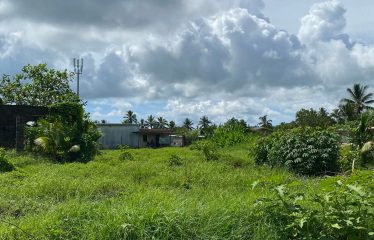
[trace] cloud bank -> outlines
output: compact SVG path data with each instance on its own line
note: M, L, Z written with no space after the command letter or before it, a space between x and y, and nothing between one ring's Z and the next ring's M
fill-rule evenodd
M0 17L5 20L0 21L0 71L14 72L13 67L25 63L43 61L62 68L71 68L69 60L75 53L85 58L85 70L81 90L84 98L92 102L96 118L119 118L128 107L136 107L135 112L144 112L148 104L161 103L154 113L178 120L188 116L194 119L206 114L218 123L224 121L232 116L243 118L254 124L260 115L267 114L277 122L289 120L300 107L322 107L333 108L344 94L345 88L356 82L368 84L374 73L374 46L355 41L345 31L346 23L344 6L338 1L332 0L314 4L301 20L297 36L277 28L263 12L265 5L262 0L214 1L207 0L199 1L168 0L148 1L133 0L104 2L96 0L77 4L76 1L28 1L17 0L0 2ZM11 25L25 23L16 30Z

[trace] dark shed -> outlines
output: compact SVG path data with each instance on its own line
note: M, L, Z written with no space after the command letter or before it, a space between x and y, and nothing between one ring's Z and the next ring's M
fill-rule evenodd
M24 143L24 127L27 122L31 121L35 121L39 118L47 114L48 114L48 108L46 107L27 106L17 105L0 105L0 147L15 148L22 151Z

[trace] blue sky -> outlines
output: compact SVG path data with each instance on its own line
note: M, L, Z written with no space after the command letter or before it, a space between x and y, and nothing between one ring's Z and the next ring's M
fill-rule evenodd
M151 114L181 123L185 117L192 118L195 124L201 116L206 115L216 123L221 123L232 117L243 118L252 125L258 123L258 117L267 114L276 123L292 120L298 108L324 107L331 111L345 95L345 89L357 82L371 85L374 73L374 18L371 12L374 7L374 0L330 0L324 1L302 0L158 0L64 1L52 0L48 1L0 0L0 73L14 74L26 64L46 63L52 67L73 70L72 60L75 56L85 58L84 73L81 80L82 98L88 102L87 109L96 120L106 119L110 122L120 122L126 111L131 109L137 114L139 119Z

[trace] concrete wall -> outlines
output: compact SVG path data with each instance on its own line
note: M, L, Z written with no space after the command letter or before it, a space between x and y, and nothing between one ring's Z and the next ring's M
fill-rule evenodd
M98 124L98 128L100 129L103 134L103 136L99 139L98 143L102 145L102 148L109 149L116 149L119 144L125 144L133 148L135 148L139 147L139 143L138 134L133 132L137 132L139 130L139 126L137 125L125 124Z

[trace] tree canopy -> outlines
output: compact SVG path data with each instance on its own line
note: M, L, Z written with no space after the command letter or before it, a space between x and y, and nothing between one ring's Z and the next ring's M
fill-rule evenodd
M21 72L12 77L8 75L4 75L0 81L0 97L2 100L3 104L16 105L48 106L54 104L69 102L78 102L79 98L77 94L73 92L69 85L73 77L73 73L69 72L66 70L61 71L50 68L48 68L46 64L39 64L34 66L30 65L26 65Z

